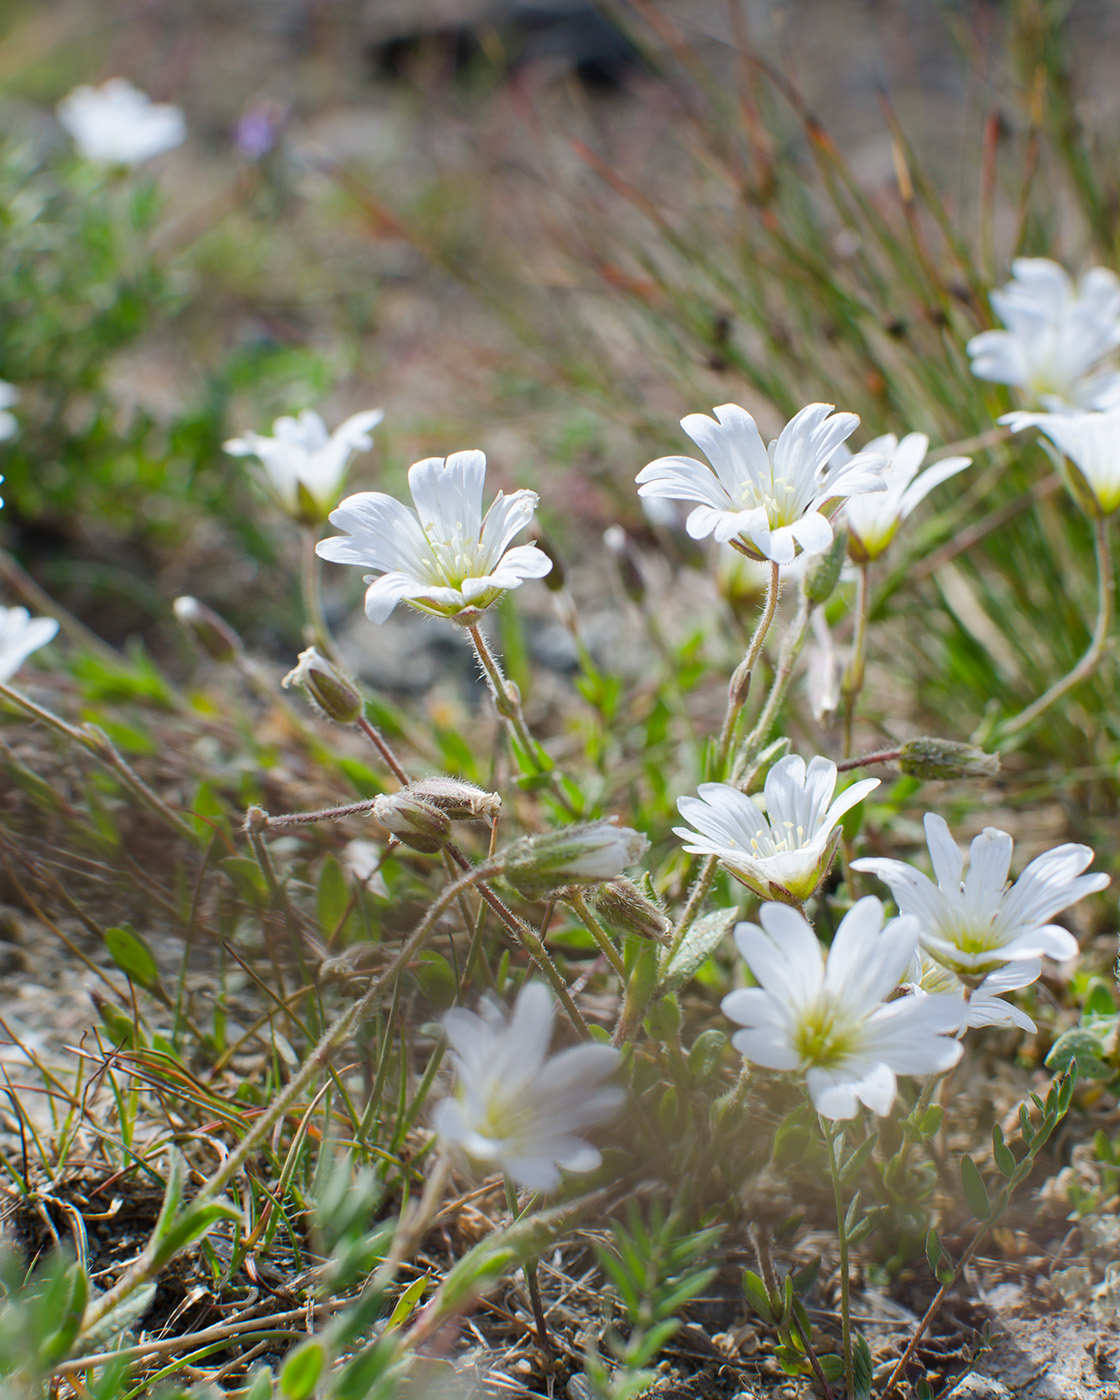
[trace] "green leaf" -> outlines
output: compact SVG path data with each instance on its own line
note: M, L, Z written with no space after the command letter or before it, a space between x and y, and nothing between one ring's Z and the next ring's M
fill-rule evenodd
M742 1283L743 1291L750 1306L764 1321L774 1322L774 1311L771 1305L768 1291L762 1279L752 1271L748 1270L744 1272Z
M271 1369L267 1365L253 1371L248 1389L244 1392L243 1400L271 1400L273 1392L273 1377Z
M877 1134L873 1133L869 1138L856 1149L843 1165L840 1171L840 1180L845 1183L854 1180L859 1174L870 1158L875 1148L877 1141Z
M935 1227L931 1226L927 1233L925 1245L925 1253L930 1270L936 1275L943 1255L943 1250L938 1232Z
M861 1192L857 1191L852 1198L845 1215L844 1226L845 1234L849 1236L857 1221L861 1196Z
M663 993L676 991L685 984L723 941L731 928L741 917L738 907L716 911L696 921L685 935L679 947L662 970L659 990Z
M162 994L158 966L146 942L130 925L109 928L105 932L105 942L110 955L115 963L128 978L149 992Z
M310 1337L297 1346L286 1359L281 1369L279 1381L281 1394L288 1400L310 1400L326 1362L326 1354L322 1343Z
M1063 1033L1055 1043L1046 1058L1046 1067L1056 1072L1068 1071L1074 1064L1083 1076L1094 1079L1111 1079L1116 1069L1105 1058L1107 1040L1112 1042L1110 1047L1114 1054L1117 1017L1095 1021L1089 1026L1077 1026Z
M1029 1148L1035 1136L1035 1132L1027 1105L1023 1102L1019 1109L1019 1115L1020 1131L1025 1145Z
M940 1104L929 1105L917 1121L918 1130L922 1137L928 1140L936 1135L940 1128L943 1120L944 1110Z
M64 1359L68 1354L78 1333L89 1295L89 1280L81 1263L76 1261L65 1268L46 1293L41 1301L49 1323L54 1325L54 1331L45 1338L40 1349L39 1362L45 1369Z
M1087 1020L1106 1017L1114 1017L1118 1011L1111 991L1103 979L1094 977L1082 1010L1082 1019Z
M794 1272L792 1276L794 1290L798 1297L803 1298L810 1292L818 1276L821 1263L821 1256L817 1255L801 1268Z
M853 1344L852 1348L854 1400L869 1400L873 1383L874 1365L869 1346L862 1334L856 1333L852 1340Z
M155 1257L157 1267L163 1265L189 1245L202 1238L222 1220L241 1220L241 1211L224 1201L215 1201L188 1208L162 1235L156 1244Z
M979 1220L986 1220L990 1209L990 1202L988 1192L978 1167L971 1157L965 1155L961 1157L960 1168L962 1187L967 1204L975 1217Z
M726 1033L715 1028L709 1028L699 1034L689 1050L688 1061L690 1076L697 1085L702 1084L711 1074L728 1039Z
M818 1363L826 1379L831 1383L842 1382L845 1374L845 1368L843 1358L834 1354L818 1355Z
M993 1153L995 1164L1002 1175L1009 1178L1013 1175L1017 1165L1014 1155L1011 1150L1007 1147L1001 1127L997 1122L992 1129Z
M775 1356L782 1369L787 1375L796 1377L805 1374L808 1368L808 1364L801 1353L794 1346L783 1344L776 1347Z
M397 1301L386 1325L389 1330L401 1325L409 1318L419 1303L429 1280L428 1275L424 1274L417 1278L406 1288Z

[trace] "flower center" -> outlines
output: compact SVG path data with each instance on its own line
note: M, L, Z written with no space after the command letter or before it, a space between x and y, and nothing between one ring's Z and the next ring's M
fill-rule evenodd
M468 539L461 523L457 523L456 528L451 538L444 540L435 539L427 528L424 532L431 554L427 581L436 586L460 588L465 579L483 577L489 570L480 539Z
M826 996L822 996L818 1001L801 1012L792 1041L804 1067L832 1068L859 1049L858 1025Z
M802 849L806 844L806 832L804 826L787 820L777 826L771 825L764 829L760 828L751 839L750 845L753 855L759 859L770 858Z

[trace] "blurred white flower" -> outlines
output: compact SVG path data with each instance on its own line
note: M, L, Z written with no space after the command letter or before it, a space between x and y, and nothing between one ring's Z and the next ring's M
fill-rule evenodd
M138 164L181 144L187 135L182 111L174 105L152 103L149 97L123 78L112 78L99 88L83 84L70 92L56 107L59 121L73 139L82 155L95 162L125 166Z
M1068 930L1050 922L1055 914L1110 883L1107 874L1081 875L1094 857L1088 846L1066 843L1031 860L1014 884L1007 886L1013 843L1009 834L989 826L971 842L968 875L964 877L964 858L943 818L931 812L923 819L936 883L904 862L885 858L864 858L853 862L853 869L874 873L889 887L901 912L919 919L922 950L971 986L978 986L987 975L1012 962L1048 956L1062 961L1078 953L1078 942Z
M373 895L388 899L389 891L380 868L385 858L385 849L383 845L362 839L352 839L343 849L340 860L343 871L357 883L363 886Z
M507 497L500 492L483 518L481 501L487 460L481 451L461 451L446 458L428 458L410 467L409 480L415 511L381 492L365 492L347 497L329 517L332 524L351 533L319 542L316 552L325 559L374 569L378 575L367 576L366 613L373 622L384 622L401 599L422 611L468 623L526 578L541 578L551 570L551 560L532 543L509 548L512 538L532 520L539 498L532 490L520 490Z
M32 618L25 607L0 607L0 683L5 683L15 675L30 654L53 639L59 629L55 619L40 617Z
M0 380L0 441L6 441L16 436L19 431L19 424L17 419L9 410L20 398L19 392L12 384Z
M884 923L881 901L868 896L858 901L842 919L827 955L801 913L780 904L764 904L760 911L761 927L746 922L736 927L735 942L759 986L735 990L721 1001L725 1015L747 1028L732 1035L732 1044L748 1061L776 1070L803 1073L813 1105L821 1115L832 1120L854 1117L861 1102L881 1116L889 1112L895 1098L897 1073L923 1075L945 1071L961 1057L961 1042L950 1038L962 1026L963 1004L959 997L931 995L903 997L888 1001L913 955L918 936L917 921L905 917Z
M560 1170L591 1171L600 1165L601 1154L578 1135L583 1129L616 1115L624 1100L623 1089L603 1083L618 1069L619 1051L602 1044L582 1044L548 1058L555 1008L544 984L533 982L522 987L508 1022L500 1006L484 1001L479 1015L457 1007L444 1016L444 1025L458 1077L458 1094L437 1104L432 1114L433 1127L445 1142L457 1144L472 1158L498 1166L518 1184L530 1190L550 1190L560 1183Z
M829 627L825 607L816 607L809 618L814 639L806 649L806 688L812 712L817 723L822 723L826 715L836 712L840 704L842 679L845 662L842 654L834 645Z
M945 458L918 474L928 448L928 437L921 433L911 433L900 440L889 434L870 441L865 448L866 453L887 459L882 475L886 490L879 492L868 492L849 498L844 507L844 516L849 532L849 553L856 562L864 562L878 558L890 544L899 526L932 489L971 464L971 458L959 456ZM849 455L846 447L841 447L833 461L846 459Z
M680 797L677 808L693 828L673 828L676 834L686 839L685 851L715 856L730 873L764 899L806 900L818 887L830 867L840 835L839 818L880 784L875 777L854 783L833 800L838 770L832 761L817 755L807 765L799 755L786 755L769 770L763 788L765 815L751 798L729 783L701 784L698 797Z
M1087 272L1076 288L1065 270L1051 260L1018 258L1012 262L1012 281L989 295L992 307L1007 329L982 332L967 342L973 372L977 377L1022 388L1045 407L1058 411L1111 407L1120 395L1120 375L1109 362L1120 341L1120 279L1103 267Z
M249 432L223 444L225 451L236 456L255 455L263 465L269 482L284 508L297 517L320 523L335 504L355 453L368 450L373 443L368 433L383 420L383 410L364 411L349 417L329 436L321 415L307 408L296 418L284 416L274 421L272 438Z
M829 465L838 447L859 426L856 414L833 412L833 405L817 403L802 409L768 447L763 443L752 415L732 403L714 408L715 420L699 413L685 417L680 425L709 458L710 467L695 459L678 455L659 458L638 473L639 495L699 502L688 517L687 531L696 540L712 534L719 543L735 541L752 556L781 564L791 564L799 548L808 555L824 552L832 541L832 529L827 516L843 498L859 492L882 490L881 460L865 452L850 457L845 463Z
M1041 961L1037 958L1004 964L989 974L968 995L964 1025L969 1028L993 1025L1012 1026L1032 1033L1036 1030L1035 1023L1023 1010L1004 1000L1004 994L1032 984L1041 974ZM915 994L932 994L954 996L963 1000L968 989L954 973L918 950L912 962L904 986Z
M1079 505L1094 517L1108 516L1120 507L1120 407L1109 411L1065 414L1043 414L1015 412L1002 416L999 421L1017 431L1029 426L1037 426L1072 464L1074 471L1062 463L1066 483Z

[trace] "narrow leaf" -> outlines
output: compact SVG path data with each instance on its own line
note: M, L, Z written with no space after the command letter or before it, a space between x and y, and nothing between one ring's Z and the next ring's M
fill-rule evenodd
M762 1279L756 1274L747 1269L743 1274L742 1286L747 1302L756 1313L765 1321L773 1322L774 1318L768 1291Z
M990 1207L990 1203L987 1189L979 1170L972 1158L964 1154L961 1159L960 1168L962 1186L966 1202L975 1217L979 1220L987 1219Z

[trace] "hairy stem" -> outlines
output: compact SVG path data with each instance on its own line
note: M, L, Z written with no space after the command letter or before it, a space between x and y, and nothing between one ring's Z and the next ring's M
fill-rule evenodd
M841 1298L842 1347L845 1374L845 1392L848 1397L855 1395L851 1334L849 1250L839 1172L835 1149L833 1125L822 1116L817 1115L828 1152L829 1169L833 1190L838 1233Z
M845 706L844 719L844 742L843 755L845 759L851 757L853 729L857 702L864 683L866 651L866 637L870 603L869 590L869 570L866 562L859 565L855 606L855 623L851 658L843 676L842 685Z
M780 591L780 565L771 561L767 593L762 612L744 657L733 674L729 686L727 707L717 744L713 776L717 780L725 775L737 723L748 696L753 671L775 615Z

